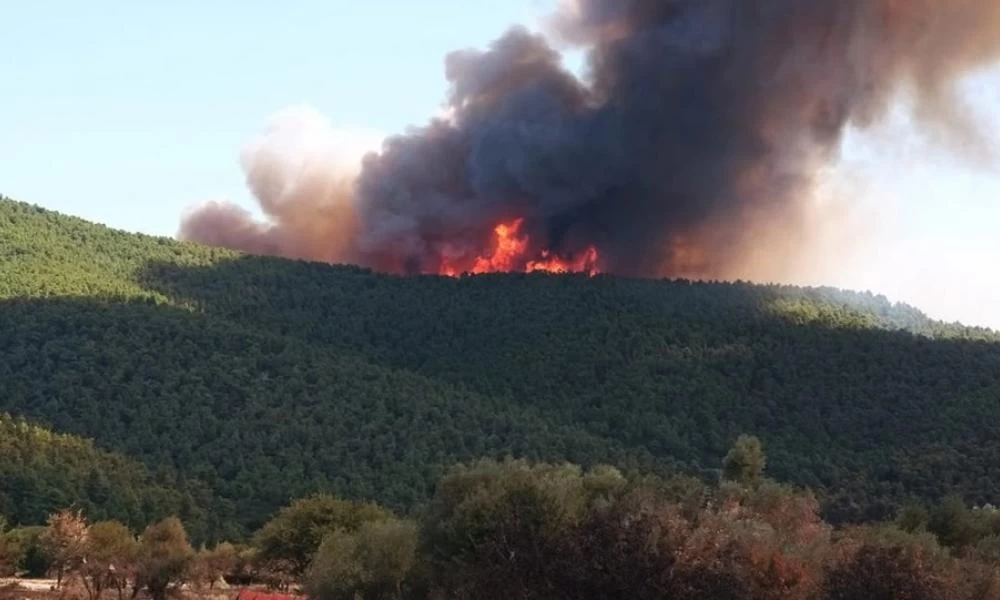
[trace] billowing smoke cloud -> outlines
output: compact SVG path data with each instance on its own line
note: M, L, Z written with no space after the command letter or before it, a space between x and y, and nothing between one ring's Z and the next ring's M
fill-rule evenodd
M185 217L182 237L251 251L332 261L349 261L397 272L441 272L443 264L467 268L492 249L494 225L519 218L530 243L525 262L550 251L570 258L593 246L600 250L600 269L622 274L724 277L778 274L817 223L815 190L823 168L836 160L844 131L878 123L897 99L906 98L918 123L937 140L974 158L986 156L990 149L954 92L960 78L1000 58L1000 2L989 0L580 0L567 2L551 22L559 43L587 49L588 76L582 81L565 69L550 40L515 26L484 51L462 50L446 57L447 116L385 141L380 151L366 156L356 177L323 151L298 153L283 144L285 123L243 157L249 184L270 222L261 224L228 205L210 204Z
M320 260L330 262L350 260L353 240L358 232L354 187L363 154L377 148L382 138L370 131L337 129L316 110L306 106L295 106L275 115L264 132L244 147L240 159L249 187L268 221L260 223L245 209L235 204L213 201L199 207L183 218L181 237L215 245L261 254Z

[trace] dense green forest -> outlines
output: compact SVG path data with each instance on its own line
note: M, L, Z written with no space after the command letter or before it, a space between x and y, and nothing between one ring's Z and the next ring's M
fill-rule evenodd
M124 233L13 201L0 199L0 409L59 431L93 439L98 447L141 461L161 481L196 490L193 502L215 515L198 536L218 540L254 530L289 499L324 489L351 498L373 499L402 512L431 497L436 479L454 462L507 455L661 473L677 471L713 480L718 478L718 459L740 433L751 432L767 443L771 475L815 490L829 519L837 521L890 517L910 497L933 500L958 492L968 504L1000 501L1000 337L989 331L933 322L916 310L868 293L737 283L662 281L534 273L453 278L388 276L357 268L250 256L153 237Z
M199 508L192 494L198 487L186 482L178 487L177 481L164 478L159 480L142 465L130 459L95 448L92 442L71 435L57 434L8 415L0 414L0 514L11 523L43 524L54 507L75 505L96 519L114 519L136 528L169 515L178 514L197 530L202 530L206 516Z

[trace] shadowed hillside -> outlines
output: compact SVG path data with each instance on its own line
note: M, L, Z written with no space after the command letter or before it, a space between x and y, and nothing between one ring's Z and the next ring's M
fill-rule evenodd
M116 231L11 201L0 203L0 301L0 409L95 439L100 445L203 482L234 509L224 517L240 527L255 527L287 499L321 489L407 508L428 497L441 470L457 460L503 455L687 472L714 479L719 458L740 433L751 432L766 441L771 475L816 489L833 520L884 517L910 495L933 500L956 490L975 502L1000 502L993 482L1000 479L1000 344L992 332L932 322L917 311L869 294L787 287L538 274L402 278L352 268L256 257Z

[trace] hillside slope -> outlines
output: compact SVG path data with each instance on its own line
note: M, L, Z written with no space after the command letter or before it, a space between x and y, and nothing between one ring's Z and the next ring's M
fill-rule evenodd
M285 499L316 489L376 498L403 509L426 497L437 473L453 461L498 454L687 471L709 476L737 434L751 432L767 443L771 475L817 489L834 519L880 516L911 495L932 499L956 490L972 501L1000 502L994 481L1000 480L1000 340L991 332L932 322L917 311L873 295L787 287L535 274L405 278L374 274L362 269L257 257L119 232L15 202L0 200L0 379L0 409L37 419L64 431L94 437L101 445L203 481L220 497L234 503L233 522L251 529Z
M178 481L163 473L157 478L143 466L130 459L96 448L91 441L74 436L56 433L0 412L0 492L0 512L11 525L44 523L49 514L65 507L74 506L83 510L93 519L116 519L137 528L151 521L173 514L182 514L197 535L204 535L212 517L203 508L217 509L209 495L205 508L197 505L207 497L195 498L199 487L191 481Z

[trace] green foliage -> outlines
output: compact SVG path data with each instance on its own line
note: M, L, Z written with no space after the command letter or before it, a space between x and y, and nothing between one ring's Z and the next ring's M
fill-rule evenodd
M366 523L381 521L392 517L392 513L371 503L353 502L328 495L322 494L296 501L280 510L276 516L265 524L255 537L255 544L258 550L257 560L286 566L293 577L300 577L309 565L325 537L333 531L353 532Z
M955 558L927 532L908 533L891 524L847 528L835 531L820 518L814 495L764 478L751 487L728 481L703 489L702 501L695 507L679 503L675 490L687 487L640 476L625 479L604 468L587 471L568 465L486 461L459 468L441 480L430 506L419 522L421 543L411 556L409 532L366 537L364 528L353 534L341 531L327 536L307 573L306 591L319 600L410 598L567 600L580 598L782 600L984 600L1000 598L1000 573L980 556ZM368 526L374 531L395 532L392 520Z
M153 600L165 600L168 587L183 577L194 555L185 530L180 520L175 517L169 517L147 527L140 538L137 556L137 565L136 586L147 590Z
M928 530L904 531L895 522L836 529L821 519L817 500L813 493L763 478L750 487L726 479L711 487L686 478L642 474L624 475L614 467L508 461L484 460L456 467L439 481L430 504L413 519L398 519L381 507L314 495L283 508L257 537L260 548L240 549L227 543L195 554L179 519L170 518L148 527L138 542L121 522L102 522L87 526L77 513L67 510L54 514L45 533L62 564L79 571L91 598L98 599L102 590L117 589L119 600L144 589L153 600L162 600L183 581L198 596L223 572L235 581L245 574L259 582L262 573L250 567L275 540L297 544L321 538L299 580L309 597L319 600L507 600L570 600L579 598L781 600L1000 600L1000 572L996 567L1000 517L992 506L966 510L950 499L929 511L966 524L976 545L945 547Z
M718 480L719 460L739 434L753 431L768 446L768 475L813 489L834 521L888 518L911 496L929 503L956 492L968 503L1000 503L1000 440L992 426L1000 415L1000 345L994 332L938 323L880 296L795 287L533 274L493 275L460 278L384 276L359 268L255 257L153 237L127 234L11 201L0 200L0 409L58 431L93 439L98 447L140 460L150 472L114 480L116 469L79 470L69 466L65 482L54 468L17 466L18 487L0 486L0 511L17 523L38 523L48 511L76 500L92 519L118 519L134 527L169 514L179 514L197 541L236 539L258 528L289 500L324 490L348 499L373 499L402 511L431 498L435 480L453 463L508 456L666 474L677 471L708 480ZM32 491L16 498L10 489Z
M929 519L929 513L923 506L916 502L911 501L905 504L897 517L896 522L900 529L909 532L914 532L926 529Z
M138 552L138 542L125 525L116 521L101 521L91 525L89 529L89 537L86 554L88 564L97 563L98 570L107 570L107 566L123 562L131 562Z
M736 482L742 485L753 485L762 478L766 463L766 458L762 444L758 438L741 434L723 460L723 478Z
M954 496L949 496L939 505L930 512L927 528L930 532L936 535L943 545L951 547L961 547L971 544L977 535L971 512L960 497Z
M973 554L993 564L1000 563L1000 535L992 534L978 540L973 550Z
M17 565L20 560L19 549L11 543L6 534L6 520L0 515L0 577L6 577L15 574L17 570Z
M944 546L959 552L973 552L985 557L995 555L1000 559L1000 545L996 542L1000 534L1000 510L991 505L969 508L960 497L952 495L929 507L916 503L910 503L902 510L896 520L897 525L904 530L914 532L928 531Z
M928 532L910 534L890 525L848 528L831 535L832 528L821 520L813 495L766 479L751 487L728 482L704 490L697 508L680 504L674 490L685 487L643 477L624 478L605 468L586 471L570 465L483 461L457 469L442 479L430 505L419 521L420 543L411 554L410 531L397 531L393 521L384 521L352 533L340 531L327 537L306 575L306 591L319 600L414 598L567 600L577 598L788 600L950 599L965 600L996 598L998 578L995 567L978 559L951 557ZM381 531L382 535L368 536L367 531Z
M53 564L53 557L47 553L41 542L41 537L47 528L43 526L31 526L12 529L3 536L3 543L8 553L9 565L13 566L14 570L30 578L42 578L49 572Z
M404 585L413 570L416 559L418 536L417 526L412 522L394 519L363 523L354 533L340 528L326 536L309 567L304 580L304 588L310 598L318 600L354 600L359 597L368 600L395 600L403 597Z
M172 513L179 513L195 524L201 516L185 508L193 503L189 495L156 482L144 466L119 455L96 448L91 441L70 435L57 434L19 419L0 413L0 482L0 512L16 525L36 525L46 522L48 515L73 504L91 519L117 519L136 528Z
M86 560L81 568L81 574L86 589L91 600L98 600L105 589L116 589L120 599L124 596L129 576L133 575L139 551L139 544L128 528L122 523L115 521L103 521L92 524L89 528L85 554Z
M605 467L586 472L573 465L532 465L525 462L508 460L504 462L482 461L470 466L458 468L440 481L436 494L427 511L422 542L427 556L434 564L436 575L442 581L451 581L451 588L460 589L468 582L475 581L476 585L509 590L504 583L518 570L535 568L554 554L555 544L582 521L592 507L609 501L625 488L625 479L615 471ZM459 564L466 569L455 569Z

